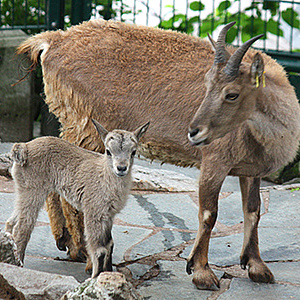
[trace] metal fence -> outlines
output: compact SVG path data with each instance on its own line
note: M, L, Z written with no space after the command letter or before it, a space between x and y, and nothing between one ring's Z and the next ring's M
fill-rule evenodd
M22 29L29 33L35 33L42 30L62 28L93 18L113 19L125 22L176 30L199 36L206 37L207 33L211 33L213 37L217 37L220 25L233 21L237 22L236 26L229 31L227 42L238 45L256 34L264 33L265 38L257 42L255 46L267 52L285 66L288 71L300 72L300 1L274 0L263 1L239 0L204 0L200 1L186 0L54 0L0 0L0 30Z

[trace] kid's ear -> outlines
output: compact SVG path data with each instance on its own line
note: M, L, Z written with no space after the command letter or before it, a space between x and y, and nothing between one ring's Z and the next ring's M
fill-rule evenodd
M100 123L93 119L91 119L95 127L101 138L104 144L104 142L106 137L108 133L108 132Z
M264 64L263 59L260 53L256 53L252 61L252 63L250 69L251 79L251 83L257 87L259 87L260 83L261 83L264 71Z
M150 122L147 122L147 123L138 128L133 132L134 134L137 138L138 141L147 130L150 124Z

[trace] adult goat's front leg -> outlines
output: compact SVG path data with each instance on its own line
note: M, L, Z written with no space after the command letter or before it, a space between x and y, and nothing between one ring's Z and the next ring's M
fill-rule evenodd
M259 190L260 186L260 178L240 177L240 183L242 195L243 204L244 220L244 239L243 246L240 258L241 267L244 269L248 266L248 274L251 279L256 282L273 283L274 281L274 277L272 273L263 261L260 256L259 246L258 239L258 225L260 218L260 208L261 202Z
M205 161L202 162L201 173L199 183L199 212L198 216L199 220L199 227L193 248L188 258L186 270L189 275L194 271L193 282L198 289L209 289L214 290L219 288L219 280L210 268L208 264L208 251L211 232L215 224L217 216L218 206L218 195L223 182L227 174L227 171L223 171L217 168L215 169L205 164ZM214 173L216 169L219 173L218 174Z

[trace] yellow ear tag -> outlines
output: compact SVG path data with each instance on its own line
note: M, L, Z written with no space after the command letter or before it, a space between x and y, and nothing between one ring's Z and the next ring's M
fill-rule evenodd
M259 86L259 78L257 72L256 74L256 88L260 87Z
M262 75L263 88L264 87L266 86L265 81L265 74L264 76L265 72L265 70Z

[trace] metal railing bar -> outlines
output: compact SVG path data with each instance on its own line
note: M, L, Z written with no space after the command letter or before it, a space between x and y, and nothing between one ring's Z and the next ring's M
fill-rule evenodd
M26 28L28 17L28 11L27 13L28 5L28 0L25 0L25 5L24 10L25 8L24 18L24 22Z
M172 29L174 29L175 17L175 0L173 0L173 10L172 25Z
M211 32L210 32L213 38L214 26L214 20L215 6L215 1L213 1L212 9L212 13L211 26Z
M290 41L290 52L292 52L293 46L293 34L294 18L294 1L292 1L292 5L291 18L291 23L292 27L291 25Z
M198 35L200 38L201 34L201 5L199 5L199 11L198 9L199 14L199 18L198 29Z
M15 1L13 0L12 3L12 26L14 26L14 16L15 18L14 13L15 15L14 11L15 5Z
M0 27L0 31L3 30L22 29L45 29L48 27L45 25L27 25L25 28L24 25L13 25L15 26L2 27L4 26Z
M135 25L136 19L136 0L134 0L133 13L133 22Z
M187 33L188 27L188 13L189 5L188 0L186 0L186 11L185 26L185 30Z
M146 6L147 10L146 19L146 26L148 26L149 22L149 0L147 0Z
M276 47L277 52L279 49L279 43L280 27L281 11L280 7L280 3L279 2L278 12L277 27L277 32Z

